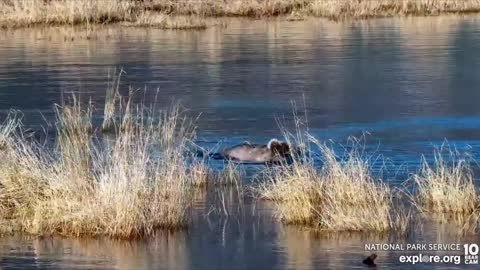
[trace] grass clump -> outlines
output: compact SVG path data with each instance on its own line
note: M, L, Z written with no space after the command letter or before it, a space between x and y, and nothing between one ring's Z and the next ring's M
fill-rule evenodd
M444 156L442 155L443 149L435 151L433 164L430 166L424 158L419 173L413 175L413 180L417 186L416 195L414 198L414 203L420 211L424 212L443 213L470 214L474 213L478 207L479 202L478 195L475 188L473 173L467 160L458 157L458 153L453 152L449 152L448 157L450 161L445 160Z
M270 169L267 182L258 188L261 197L275 201L277 216L286 223L309 225L323 231L385 232L392 231L403 234L407 232L411 219L399 205L394 204L392 192L388 186L379 180L375 180L372 176L368 161L363 160L360 153L354 148L346 153L346 158L340 160L333 150L326 145L318 142L314 137L309 138L318 148L323 164L323 169L317 169L311 157L303 157L303 163L298 160L291 165L284 165Z
M57 147L52 149L37 142L28 140L21 135L10 135L9 140L11 147L1 153L3 162L0 166L0 221L3 232L24 232L37 235L49 235L54 234L80 236L85 235L104 235L119 238L147 237L153 234L157 228L176 229L188 225L188 214L192 196L191 185L194 175L188 167L187 161L183 155L186 145L194 136L194 128L181 115L178 105L167 111L156 112L142 106L134 107L128 101L120 112L118 128L108 144L100 144L96 134L92 132L91 115L92 108L90 104L84 110L79 100L74 99L73 105L65 105L57 108ZM17 125L14 121L10 125Z

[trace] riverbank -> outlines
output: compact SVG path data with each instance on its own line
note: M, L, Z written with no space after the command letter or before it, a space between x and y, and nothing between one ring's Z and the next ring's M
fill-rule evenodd
M228 0L181 0L177 1L155 0L107 0L103 1L81 0L28 0L22 1L0 0L0 27L6 28L27 27L37 25L83 25L121 23L128 26L153 27L168 29L202 29L208 26L204 19L208 17L248 17L255 18L281 16L285 16L287 20L302 20L309 16L324 17L336 20L355 18L367 18L397 16L425 16L452 13L469 13L480 12L480 0L405 0L401 1L393 0L370 0L366 1L356 0Z

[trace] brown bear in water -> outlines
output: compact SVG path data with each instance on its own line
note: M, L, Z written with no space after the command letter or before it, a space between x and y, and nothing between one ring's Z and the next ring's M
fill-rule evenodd
M267 145L261 145L248 143L244 143L239 145L228 148L219 153L216 153L210 156L216 159L227 159L247 163L278 163L286 161L289 158L291 158L291 151L290 147L287 143L280 141L276 139L271 139Z

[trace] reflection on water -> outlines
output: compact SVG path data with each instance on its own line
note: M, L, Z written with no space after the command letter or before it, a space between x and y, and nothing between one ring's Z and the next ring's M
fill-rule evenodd
M365 244L397 243L406 246L407 243L432 243L453 244L478 243L480 239L478 235L458 235L458 227L429 219L423 222L423 227L417 229L406 239L387 236L346 233L320 234L304 228L282 225L271 218L271 210L267 204L261 203L255 205L247 203L241 213L232 211L229 216L213 214L205 215L209 212L209 208L196 205L192 227L186 231L170 232L160 232L152 239L133 241L121 241L105 239L41 238L4 237L0 239L0 268L7 269L49 268L54 269L225 269L363 269L362 260L373 252L365 250ZM436 252L432 251L374 251L378 256L376 261L379 268L392 269L404 269L406 265L399 263L399 256L423 254L434 255L462 255L463 251ZM228 191L234 196L227 199L226 206L232 210L238 208L235 191ZM436 264L439 269L466 269L466 265ZM205 193L203 199L212 203L216 195ZM429 269L434 264L417 264L416 268Z
M53 117L52 103L60 101L62 92L81 91L84 98L91 98L101 113L109 69L123 67L126 72L123 91L130 85L134 88L147 88L145 95L136 99L151 101L158 91L157 107L166 107L174 100L180 100L192 116L202 114L198 121L199 145L212 147L219 142L231 144L246 140L262 143L273 137L280 137L275 117L291 119L291 101L295 101L301 110L306 109L310 131L321 139L345 142L348 136L370 132L365 148L385 156L395 165L418 165L421 154L431 155L433 147L447 139L459 149L480 158L480 93L477 88L480 83L480 16L440 16L429 18L397 18L362 21L331 22L319 19L296 22L231 19L226 28L216 27L203 31L166 31L155 29L100 28L94 33L68 27L0 30L0 114L4 115L10 108L21 109L25 114L24 122L30 127L37 128ZM255 204L247 200L245 205L237 203L239 195L234 191L227 189L214 193L200 193L195 197L192 225L186 232L160 233L155 239L129 242L100 239L83 240L54 238L30 239L7 237L0 239L1 268L45 268L192 269L316 269L363 268L360 261L369 253L364 251L363 244L401 241L362 235L337 235L320 237L307 230L281 225L272 218L270 206L264 203ZM460 236L456 225L429 221L405 242L478 243L478 236ZM379 251L378 264L390 268L403 268L398 262L399 253ZM392 183L400 183L404 178L393 178ZM449 269L453 265L439 265Z

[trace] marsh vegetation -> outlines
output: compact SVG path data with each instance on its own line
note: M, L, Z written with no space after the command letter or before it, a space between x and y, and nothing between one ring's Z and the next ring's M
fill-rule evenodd
M7 27L19 27L37 25L79 24L84 25L101 24L122 22L129 26L157 27L167 29L201 29L208 27L203 18L208 17L262 17L283 16L292 21L301 20L306 16L316 16L334 19L419 15L436 15L444 13L470 13L480 11L480 2L476 0L335 0L188 0L169 1L165 0L107 0L101 1L83 0L0 0L0 26Z
M75 96L69 104L57 106L56 139L55 147L49 147L24 134L21 120L12 116L2 128L2 140L6 143L1 153L3 161L0 167L1 202L0 211L3 232L24 232L36 235L47 235L54 234L80 236L87 235L104 235L121 238L145 237L153 234L155 229L161 227L171 229L181 228L188 224L188 212L192 196L191 187L196 175L189 170L183 152L189 140L194 139L194 126L181 117L178 106L166 111L155 112L148 108L140 106L134 106L126 101L118 114L118 127L112 137L102 139L107 143L100 143L100 138L97 132L92 126L92 104L83 105Z
M125 98L119 92L121 72L111 77L107 90L104 110L103 125L96 127L92 120L95 109L91 102L75 95L55 107L56 120L54 125L56 133L54 143L41 142L23 126L20 112L11 112L0 128L0 154L3 161L0 166L0 228L3 233L21 232L36 235L93 236L103 235L118 238L148 237L154 235L157 229L179 229L189 225L194 190L205 187L217 188L220 203L217 208L227 216L229 211L225 203L226 186L234 187L239 201L246 196L241 167L231 162L224 163L224 169L218 172L209 167L207 158L197 158L193 150L197 127L193 121L184 115L178 103L165 110L156 109L154 105L133 104L135 92L131 90ZM395 189L375 175L371 166L379 160L365 155L359 140L352 138L344 153L338 154L332 145L320 141L303 128L304 122L294 113L296 130L291 134L286 128L281 128L289 145L294 145L300 150L294 152L291 161L265 167L261 173L261 182L247 189L259 198L273 201L276 216L284 223L311 227L318 231L335 232L363 232L407 234L412 227L414 210L424 214L435 213L462 214L463 226L468 223L478 223L479 199L470 162L458 153L451 150L445 160L443 151L436 151L433 163L424 160L419 171L411 176L409 189Z

